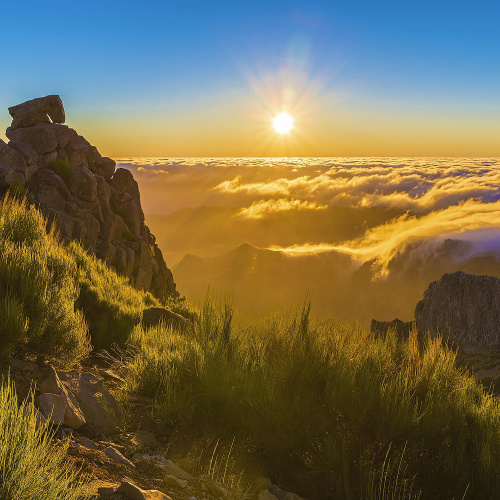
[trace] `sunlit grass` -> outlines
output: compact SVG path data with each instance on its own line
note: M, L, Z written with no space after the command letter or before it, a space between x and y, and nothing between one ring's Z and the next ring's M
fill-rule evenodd
M87 498L83 492L85 478L78 476L78 471L69 468L65 461L68 444L53 445L52 440L52 434L47 425L42 425L37 428L37 421L33 404L31 399L25 401L18 407L17 397L12 386L8 382L0 385L0 499L5 500L79 500Z
M311 319L308 307L290 316L277 315L245 328L233 326L231 307L219 309L207 301L191 332L181 334L159 327L145 331L137 327L130 340L141 352L130 367L128 378L129 388L157 398L156 414L166 423L173 423L201 436L216 436L228 443L233 439L255 449L255 454L273 480L313 498L406 498L415 498L422 492L422 498L461 498L468 488L468 498L493 498L500 485L500 407L497 399L486 393L471 375L456 367L455 354L438 337L419 344L415 331L405 342L397 341L395 333L377 339L361 328L330 320L318 322Z

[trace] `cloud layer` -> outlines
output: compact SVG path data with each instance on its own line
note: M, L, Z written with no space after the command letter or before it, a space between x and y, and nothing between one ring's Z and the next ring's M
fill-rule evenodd
M144 202L146 213L167 213L187 206L217 205L247 208L254 203L275 199L304 201L324 205L369 207L380 206L391 207L418 213L424 213L448 207L470 199L477 199L484 203L500 201L500 161L485 159L440 158L416 159L388 158L384 159L356 158L288 158L264 159L253 158L175 159L158 159L135 158L119 160L120 164L135 171L139 183L158 191L163 190L163 196L150 198Z
M235 217L264 220L278 213L287 213L292 217L300 211L320 212L331 206L341 206L365 208L386 207L400 210L404 215L379 226L366 229L360 237L340 244L336 241L297 241L297 245L284 248L275 244L270 247L294 255L332 251L348 254L358 263L376 260L379 270L377 276L386 276L391 261L397 256L407 252L410 259L430 258L448 239L467 242L467 252L454 256L459 261L484 252L500 252L500 161L495 159L421 158L408 159L396 158L375 159L365 158L285 158L265 159L231 158L227 159L192 159L166 160L136 159L124 161L124 165L134 170L143 193L148 193L144 205L146 211L159 213L187 206L215 205L239 208ZM148 192L160 189L164 196L155 196Z

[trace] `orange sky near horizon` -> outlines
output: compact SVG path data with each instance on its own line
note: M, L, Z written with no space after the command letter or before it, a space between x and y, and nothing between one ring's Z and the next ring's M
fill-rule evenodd
M173 108L122 110L85 109L70 102L66 107L67 123L99 149L101 154L116 158L123 157L264 157L298 156L315 157L353 156L358 157L496 157L500 156L500 121L491 113L473 113L469 110L431 109L411 109L407 107L369 107L362 109L337 100L331 96L311 100L308 106L284 107L272 103L264 105L247 98L238 99L234 96L221 105L219 100L211 105L189 106L181 110L181 103ZM294 119L294 128L290 133L281 135L274 130L272 120L280 111L288 111ZM4 130L10 123L8 113L4 112L0 124Z

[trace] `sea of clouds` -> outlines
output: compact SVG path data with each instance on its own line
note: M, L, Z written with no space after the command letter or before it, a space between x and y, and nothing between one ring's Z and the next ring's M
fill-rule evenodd
M239 207L238 217L264 219L275 212L288 212L292 218L297 211L320 211L329 206L372 207L389 207L401 210L402 215L381 226L367 230L361 237L341 244L328 242L274 249L294 254L333 251L347 253L360 262L376 259L380 267L380 276L384 275L392 258L418 243L419 259L424 254L430 255L446 241L452 239L468 242L468 254L457 258L469 258L473 255L485 253L500 253L500 159L424 158L258 158L169 159L129 158L117 160L121 166L131 169L141 188L143 206L146 213L164 214L184 208L210 205Z

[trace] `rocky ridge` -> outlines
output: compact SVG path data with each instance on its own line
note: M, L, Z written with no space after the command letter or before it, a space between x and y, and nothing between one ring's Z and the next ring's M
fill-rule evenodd
M0 139L0 191L6 191L9 187L22 191L26 189L29 202L36 204L48 219L49 223L54 223L62 238L67 241L74 239L79 240L84 247L104 260L111 268L128 277L133 286L150 292L160 299L178 295L171 271L167 267L154 236L145 224L138 186L130 170L118 168L112 159L100 155L99 151L73 129L64 124L65 112L60 96L53 95L31 100L8 109L13 120L6 132L8 144Z
M439 281L432 282L424 293L424 298L416 305L415 316L417 330L424 332L430 331L431 335L435 335L439 332L450 336L450 340L463 344L474 344L496 348L500 347L500 279L492 276L468 274L459 270L458 272L445 274Z

